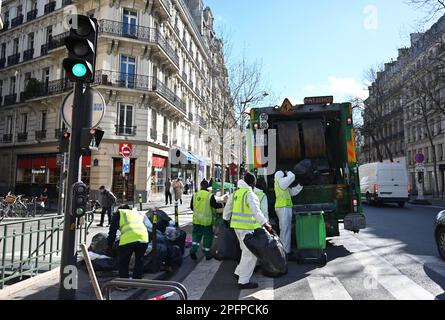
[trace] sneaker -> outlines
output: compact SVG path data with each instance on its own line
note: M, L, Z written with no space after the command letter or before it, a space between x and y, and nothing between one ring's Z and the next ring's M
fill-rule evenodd
M239 289L242 290L247 290L256 289L260 286L256 283L249 283L245 284L238 284Z
M196 261L198 259L196 253L190 253L190 256L192 260Z

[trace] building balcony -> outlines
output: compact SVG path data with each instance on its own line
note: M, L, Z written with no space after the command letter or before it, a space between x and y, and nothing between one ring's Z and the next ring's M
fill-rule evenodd
M65 6L73 4L73 0L63 0L62 2L62 6Z
M64 32L49 39L49 41L41 46L41 54L42 56L48 54L48 52L55 49L60 48L65 46L65 38L69 37L69 32Z
M54 133L55 131L54 137L55 139L60 140L62 136L62 135L65 130L61 128L57 128L59 129L55 129Z
M111 36L112 38L119 37L127 39L136 40L152 44L154 45L154 55L162 60L166 60L170 62L177 71L179 68L179 56L163 36L159 33L157 29L145 27L104 19L99 21L99 34L102 36Z
M169 139L168 135L164 134L162 136L162 142L166 145L168 145Z
M39 10L35 9L33 10L32 10L28 12L27 13L27 22L34 20L37 18L38 11Z
M136 136L136 131L137 127L133 126L121 126L117 125L115 126L116 130L116 135L119 136Z
M150 93L154 95L158 98L162 98L175 107L176 110L186 115L186 106L184 102L170 89L162 82L156 78L143 75L122 73L113 71L103 70L97 70L95 76L95 83L96 85L141 91Z
M45 15L51 13L55 11L56 3L56 1L52 1L50 2L44 6L44 13Z
M15 18L11 20L11 28L14 28L22 24L24 19L24 15L22 14L21 14Z
M1 69L5 68L6 62L6 58L0 58L0 69Z
M17 137L17 141L20 142L26 142L28 139L28 133L26 132L21 132L23 133L18 133Z
M45 130L39 130L41 131L36 131L35 134L35 139L38 141L45 140L47 136L47 131Z
M23 61L28 61L33 59L34 55L34 50L35 52L34 48L30 48L32 49L25 50L23 53Z
M3 31L7 31L9 28L9 20L5 20L4 23L2 30Z
M171 9L172 5L171 0L154 0L153 5L154 10L158 13L161 20L166 20L171 17Z
M63 93L69 91L74 88L74 84L68 80L64 79L59 79L57 80L53 80L46 83L40 81L40 86L32 91L27 92L26 90L21 97L21 101L26 101L26 100L49 96Z
M20 53L18 53L8 56L8 67L11 66L18 64L20 61Z
M4 99L4 106L8 106L13 105L17 102L17 94L13 93L15 94L10 94L5 96Z
M157 141L157 131L152 129L150 129L150 138L155 141Z
M3 137L3 143L12 143L13 138L13 134L4 134Z

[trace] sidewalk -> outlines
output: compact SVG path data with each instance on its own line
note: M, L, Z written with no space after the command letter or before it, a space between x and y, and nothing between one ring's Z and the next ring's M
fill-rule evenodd
M424 196L426 203L421 204L424 205L430 205L436 207L441 207L445 209L445 197L442 199L441 197L437 198L437 197L435 198L431 196ZM410 201L411 204L415 204L417 203L413 203L417 197L412 197Z
M58 296L60 269L58 266L57 268L37 276L7 287L0 291L0 300L57 300ZM76 300L96 300L95 294L90 279L89 275L82 261L79 266L78 283L79 287L77 288ZM140 296L143 290L134 289L127 292L113 291L112 296L113 300L133 300ZM100 214L95 214L95 220L90 230L87 241L87 247L91 243L91 239L99 233L108 233L108 228L96 226L100 218ZM101 287L107 282L118 277L118 271L112 272L95 272ZM158 207L170 215L174 215L174 206L160 207L161 202L155 203L144 204L142 209L147 210L151 208ZM180 208L180 216L189 215L191 212L189 208L191 199L191 195L183 197L183 204ZM171 274L167 272L161 272L156 274L145 274L143 279L150 280L166 280ZM192 227L189 222L191 215L184 219L180 219L181 223L181 228L190 235ZM187 248L184 260L189 256L189 250Z

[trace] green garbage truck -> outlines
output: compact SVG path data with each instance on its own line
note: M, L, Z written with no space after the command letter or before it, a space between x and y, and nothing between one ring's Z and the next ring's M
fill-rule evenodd
M352 105L348 103L334 103L333 96L306 98L303 104L293 105L287 98L281 106L262 108L255 108L250 111L250 121L247 139L248 169L256 174L265 178L268 186L267 194L269 202L269 213L272 218L275 213L274 175L278 171L291 171L297 176L296 181L293 186L300 184L304 187L303 191L297 196L293 198L293 210L295 215L308 212L323 212L323 219L326 229L326 237L340 236L340 223L344 223L344 229L357 233L366 227L366 221L362 206L353 122Z

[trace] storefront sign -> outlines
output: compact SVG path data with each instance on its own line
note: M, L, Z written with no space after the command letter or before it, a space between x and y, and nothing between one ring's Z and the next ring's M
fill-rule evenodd
M44 169L33 169L32 172L32 174L45 174L46 172L46 170Z
M129 174L130 172L130 158L126 157L124 157L123 160L123 174Z
M157 156L153 156L152 161L152 166L156 168L161 168L161 169L166 167L167 159L162 157Z

